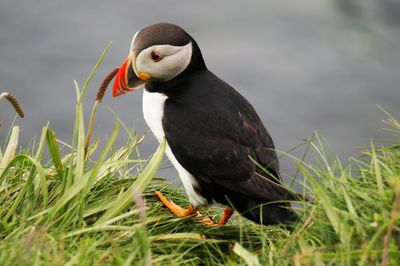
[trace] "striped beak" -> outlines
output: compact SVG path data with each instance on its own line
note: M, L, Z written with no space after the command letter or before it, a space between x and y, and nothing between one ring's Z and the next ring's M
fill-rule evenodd
M114 98L115 97L119 96L128 92L132 92L144 87L145 80L138 77L136 74L133 66L135 62L135 56L131 54L123 63L119 69L118 73L117 73L114 81L112 93Z

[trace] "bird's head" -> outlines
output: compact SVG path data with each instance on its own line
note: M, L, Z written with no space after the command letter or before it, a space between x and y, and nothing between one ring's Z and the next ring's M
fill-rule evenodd
M156 82L161 83L170 81L178 77L183 73L205 68L204 62L199 48L193 38L181 28L175 25L166 23L159 23L147 27L137 32L133 37L128 57L121 66L116 76L113 87L113 96L115 97L130 91L134 91L143 87L149 82Z

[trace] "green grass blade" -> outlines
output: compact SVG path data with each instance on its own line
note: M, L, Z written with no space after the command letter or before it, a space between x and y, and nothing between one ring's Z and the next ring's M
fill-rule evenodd
M101 181L101 179L105 177L109 173L114 173L118 171L118 170L129 162L128 158L130 157L132 153L135 149L138 144L137 138L135 137L128 145L123 147L116 151L103 163L98 171L98 173L95 180L96 183ZM141 161L136 161L139 162Z
M58 211L63 207L75 196L84 188L88 181L88 179L84 179L75 182L72 186L68 188L65 192L57 201L53 207L52 206L50 210L48 214L49 219L53 218Z
M48 123L46 126L42 128L42 132L40 140L38 146L36 154L35 160L38 165L36 165L36 169L38 169L38 167L42 168L40 164L41 155L43 151L44 146L48 128ZM45 176L43 173L38 175L40 179L39 181L40 187L44 201L44 208L46 208L48 201L48 192L47 181ZM40 170L43 172L43 169Z
M78 105L76 108L78 122L77 135L76 157L75 179L82 179L84 174L85 160L85 150L84 152L85 136L84 122L83 113L83 109L81 105Z
M345 228L342 223L339 215L335 207L332 203L329 196L327 195L327 191L323 188L313 176L297 162L295 162L297 166L306 179L310 184L312 190L316 198L318 198L321 203L328 218L331 224L335 231L341 238L344 243L349 235L345 230ZM327 173L331 173L329 169ZM329 179L329 176L325 177Z
M55 167L59 177L63 178L64 173L64 169L63 164L61 160L61 157L59 149L57 143L55 132L51 131L53 130L48 129L47 131L46 138L47 144L51 158Z
M373 144L371 140L371 147L372 153L371 164L373 164L373 168L376 179L377 184L379 193L380 193L382 196L384 192L383 177L382 179L381 169L379 164L380 162L377 156L374 145Z
M189 233L179 233L165 234L161 234L150 237L149 238L150 241L169 241L174 240L172 241L178 240L176 241L199 240L204 240L204 238L201 234L192 232L187 232Z
M12 216L24 197L26 193L31 187L32 186L36 171L40 177L41 181L43 178L45 181L45 175L42 167L38 161L37 161L33 158L27 155L23 154L18 154L20 155L15 156L9 164L8 164L3 173L0 177L0 181L1 181L11 168L17 164L18 163L23 161L24 160L28 160L35 167L31 171L29 176L22 189L19 193L17 197L8 211L4 219L6 221Z
M75 120L73 133L72 138L72 144L70 156L70 162L68 170L68 174L67 174L64 186L64 190L72 186L74 177L73 174L76 172L72 170L75 169L75 162L76 152L78 137L78 130L79 124L78 113L75 113ZM75 88L76 92L77 100L77 102L80 96L80 92L79 87L76 81L74 81Z
M80 214L82 219L83 215L83 211L86 204L85 203L85 199L99 172L99 171L104 163L105 160L108 153L111 149L117 136L119 132L119 124L118 120L116 120L113 131L106 145L98 159L91 173L87 178L85 175L85 179L88 179L83 190L81 204L81 210Z
M111 46L112 44L112 42L110 42L104 49L96 64L95 65L92 70L85 82L84 84L78 100L78 105L81 104L82 104L83 98L85 94L89 84L94 75L101 63L106 53Z
M76 179L73 185L68 189L66 191L58 200L54 206L53 206L49 212L49 217L52 217L64 206L75 196L84 189L87 188L89 181L93 181L90 179L94 177L97 172L93 170L92 177L86 176L85 177L80 179ZM118 122L116 122L113 132L113 133L108 143L102 153L97 163L95 168L99 169L104 160L104 158L110 149L118 133Z
M154 176L162 160L165 151L166 145L166 141L167 140L163 139L150 161L144 170L137 179L127 191L120 197L114 202L113 207L108 210L95 224L101 224L116 216L117 215L130 204L133 202L132 193L136 190L142 191L150 182Z

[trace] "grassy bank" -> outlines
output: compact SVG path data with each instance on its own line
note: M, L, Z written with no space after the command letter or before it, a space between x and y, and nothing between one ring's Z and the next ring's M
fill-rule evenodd
M120 126L118 120L102 148L96 141L85 147L88 140L83 111L83 98L91 78L101 61L102 57L81 89L76 83L77 99L74 131L71 144L60 143L49 126L44 126L38 143L20 152L18 147L19 127L11 129L9 138L3 142L0 157L0 265L140 265L144 264L167 265L215 265L219 264L242 265L394 265L400 260L400 145L394 143L383 148L371 142L371 147L365 150L360 157L351 159L349 165L343 165L327 149L317 134L308 142L310 163L293 158L305 182L304 189L311 200L296 205L302 221L290 230L279 226L259 226L238 217L224 227L206 227L197 222L195 217L176 218L154 198L153 191L160 190L177 203L184 205L188 203L181 190L155 175L163 159L165 142L160 145L151 158L144 160L137 156L142 137L133 133L127 143L121 147L115 145ZM387 122L392 134L400 138L400 123L390 116ZM217 219L222 211L213 209L203 212Z

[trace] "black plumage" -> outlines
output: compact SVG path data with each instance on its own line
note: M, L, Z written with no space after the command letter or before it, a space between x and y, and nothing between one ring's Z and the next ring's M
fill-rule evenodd
M281 180L279 174L279 165L272 139L268 133L256 112L249 102L230 86L208 70L191 72L187 77L173 87L163 91L168 97L164 109L163 126L166 138L175 156L182 166L191 173L198 182L198 186L194 188L198 193L207 199L209 203L215 202L230 206L247 218L256 222L265 224L284 223L292 221L295 217L288 204L283 202L293 198L281 185ZM255 164L252 159L259 165L262 169Z

